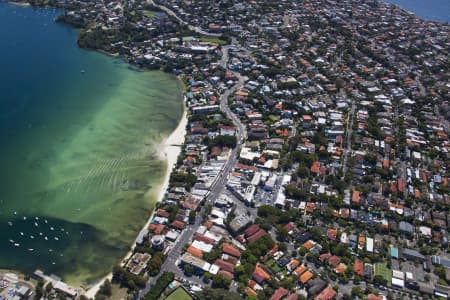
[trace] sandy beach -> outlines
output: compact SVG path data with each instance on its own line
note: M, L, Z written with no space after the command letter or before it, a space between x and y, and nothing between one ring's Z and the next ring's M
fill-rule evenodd
M159 158L166 161L166 165L167 167L164 179L158 190L149 192L150 193L157 193L157 202L161 202L164 198L167 188L168 188L170 176L173 169L176 164L178 156L181 151L181 145L183 145L186 133L186 127L188 122L186 109L184 106L182 117L176 129L165 139L160 143L157 149L161 149L158 153ZM94 298L100 287L106 279L112 280L112 273L109 273L97 283L88 289L84 294L87 298ZM134 242L130 250L122 260L122 262L128 260L131 255L135 245ZM146 223L142 229L148 228L151 219L153 215L153 211Z

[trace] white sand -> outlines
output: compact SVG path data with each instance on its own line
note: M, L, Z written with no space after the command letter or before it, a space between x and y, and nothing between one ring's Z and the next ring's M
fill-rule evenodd
M181 151L181 145L184 144L186 132L186 127L188 122L186 109L184 106L183 115L177 127L168 138L164 139L158 147L160 150L158 153L160 160L166 160L167 169L165 177L161 185L158 190L157 202L161 202L164 198L168 186L171 173L176 164L178 156ZM87 297L93 299L100 288L106 279L112 280L112 273L109 273L97 283L88 289L84 294ZM133 243L131 249L122 260L123 262L129 259L135 247L135 243ZM148 228L153 215L153 211L152 214L147 221L143 228Z
M162 184L159 190L158 198L158 202L162 201L169 184L170 175L177 162L178 156L181 151L181 146L184 142L186 133L186 127L188 122L186 109L184 109L183 115L177 127L167 139L163 140L159 148L161 149L159 155L161 160L166 160L167 164L167 168L166 175Z

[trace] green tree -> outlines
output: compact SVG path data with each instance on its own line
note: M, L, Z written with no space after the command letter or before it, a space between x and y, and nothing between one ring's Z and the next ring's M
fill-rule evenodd
M217 288L221 288L228 289L231 283L231 280L221 275L215 275L212 280L212 287Z

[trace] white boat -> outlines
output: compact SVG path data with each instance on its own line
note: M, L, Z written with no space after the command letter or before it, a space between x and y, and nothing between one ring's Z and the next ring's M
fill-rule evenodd
M35 217L35 220L39 220L39 218L37 217Z
M28 218L24 216L23 219L24 220L26 220Z
M15 242L15 241L11 239L8 241L14 244Z
M25 234L22 232L20 232L20 235L23 236Z
M61 228L61 231L64 231L64 228Z
M44 233L40 232L39 235L42 236L43 234Z
M58 237L54 237L54 238L57 242L59 239Z
M43 221L46 223L48 223L48 221L46 220Z
M19 243L15 243L14 245L15 247L19 247L21 245Z
M29 237L32 239L34 239L34 236L32 235Z
M46 236L43 238L46 240L48 240L48 237Z
M51 249L49 249L49 252L53 252L53 250Z
M34 251L34 249L33 248L29 248L28 251Z
M53 231L55 229L52 227L50 227L50 230Z
M38 223L36 222L34 223L35 227L38 227Z
M10 226L13 226L13 223L12 222L8 222L9 227Z
M15 212L12 214L17 215L17 211L13 211Z

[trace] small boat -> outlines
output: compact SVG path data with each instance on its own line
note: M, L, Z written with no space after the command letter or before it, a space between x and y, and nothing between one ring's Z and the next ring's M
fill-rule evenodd
M45 218L44 222L47 224L48 222Z
M14 245L15 247L19 247L21 245L19 243L15 243Z
M15 241L11 239L8 241L14 244L15 242Z
M85 72L85 70L81 70L80 73L84 74Z
M23 219L24 220L26 220L28 218L24 216Z
M49 252L53 252L53 249L49 249Z
M13 223L12 222L8 222L9 227L10 226L13 226Z
M34 251L34 249L32 248L28 248L28 251Z
M57 263L53 262L51 263L54 265Z
M48 237L46 236L43 238L46 240L48 240Z
M35 220L39 220L39 217L35 217Z
M31 237L29 238L34 239L34 236L32 235L29 236Z
M62 229L60 230L64 232L64 228L60 228Z
M54 227L50 227L50 230L53 231L54 229Z
M38 223L36 222L34 223L35 227L38 227Z
M39 235L42 236L43 234L44 233L40 232Z
M54 237L54 238L57 242L59 239L58 237Z
M17 215L17 211L13 211L15 212L12 214Z
M23 236L25 234L22 232L20 232L20 235Z

